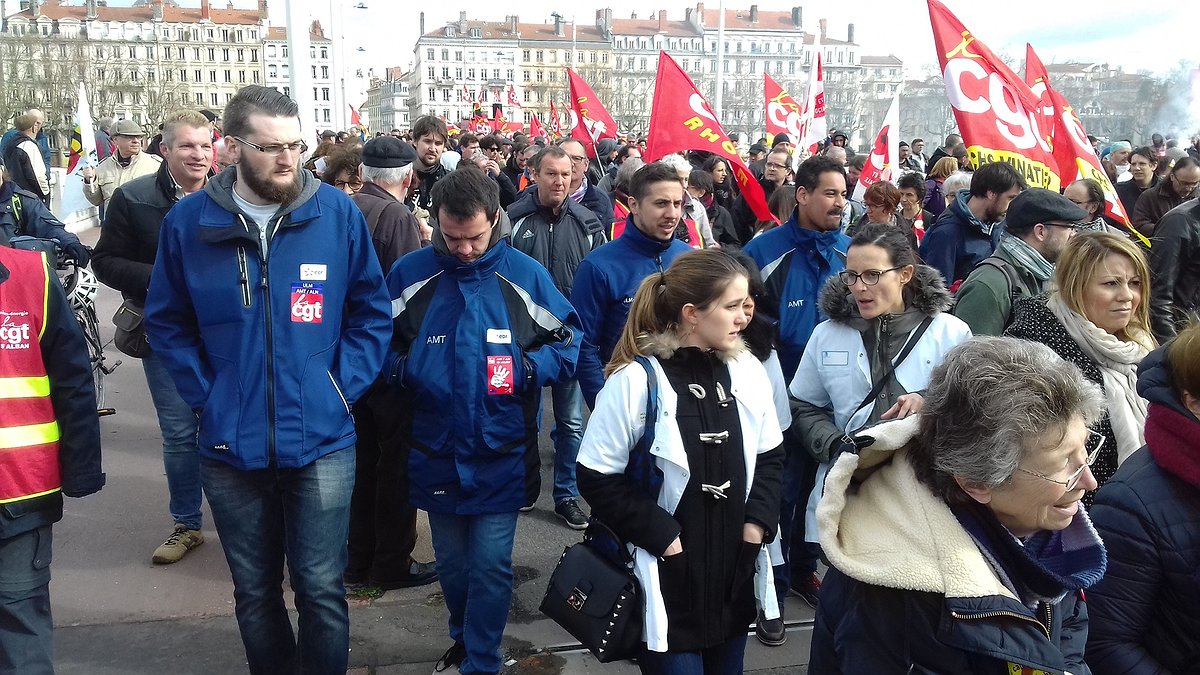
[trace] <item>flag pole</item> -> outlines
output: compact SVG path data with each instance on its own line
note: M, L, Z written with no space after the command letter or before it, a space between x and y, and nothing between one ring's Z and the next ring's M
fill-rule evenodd
M722 118L723 106L723 85L725 17L723 0L719 0L718 5L719 18L718 23L717 49L716 66L717 70L715 84L714 107L713 111L718 120Z

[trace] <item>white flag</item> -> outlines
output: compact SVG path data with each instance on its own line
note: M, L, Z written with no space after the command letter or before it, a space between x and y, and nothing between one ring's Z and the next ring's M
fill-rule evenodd
M899 87L889 108L858 182L854 189L852 199L861 202L866 189L871 185L881 180L894 181L899 178L898 163L899 125Z
M94 130L90 109L83 82L79 86L74 128L70 144L70 154L67 174L63 185L61 206L58 214L63 222L71 225L73 221L90 219L94 206L83 196L83 180L80 174L83 168L98 165L98 158Z

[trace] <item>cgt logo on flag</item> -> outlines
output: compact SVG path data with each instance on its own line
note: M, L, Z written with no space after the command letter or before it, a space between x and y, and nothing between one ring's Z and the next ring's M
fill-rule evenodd
M322 323L323 313L323 285L312 283L291 284L291 322L296 323L317 324Z

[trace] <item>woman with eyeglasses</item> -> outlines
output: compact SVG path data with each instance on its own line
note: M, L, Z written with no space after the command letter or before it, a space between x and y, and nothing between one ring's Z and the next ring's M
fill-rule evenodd
M1105 575L1105 549L1080 502L1085 491L1097 487L1088 465L1103 447L1103 439L1087 428L1101 416L1104 398L1098 387L1044 345L1009 338L979 337L953 348L931 374L921 414L875 426L855 441L859 452L840 455L827 477L817 513L823 552L829 563L814 627L808 672L830 675L869 673L1060 673L1089 674L1083 653L1088 632L1088 611L1081 594Z
M1072 237L1057 260L1049 293L1015 301L1012 322L1004 335L1044 343L1063 359L1078 366L1085 376L1103 389L1107 411L1090 428L1105 438L1105 446L1093 469L1098 485L1103 485L1126 458L1143 445L1147 410L1146 401L1136 392L1137 367L1155 344L1149 328L1149 312L1142 296L1149 294L1150 275L1145 256L1137 245L1122 236L1110 233L1086 232ZM1089 492L1084 501L1090 505L1094 494Z
M898 217L897 210L901 202L901 191L889 181L881 180L869 186L864 192L863 201L866 207L866 211L857 223L850 226L846 232L848 236L854 237L858 230L868 224L884 225L900 229L905 235L909 242L910 246L916 249L918 245L916 234L912 227L905 223L901 223Z
M921 264L903 231L893 226L871 224L862 228L851 241L846 256L846 269L830 279L820 295L820 310L828 319L814 329L789 388L795 402L794 430L806 449L820 464L817 476L818 487L838 453L854 449L852 436L883 421L908 417L922 410L929 375L950 349L972 337L966 324L948 312L953 300L938 272ZM822 492L818 488L810 495L805 533L814 541L816 534L815 509Z
M1087 657L1095 675L1126 673L1187 673L1196 671L1196 655L1200 653L1200 589L1195 572L1200 568L1200 327L1192 327L1179 334L1170 344L1151 353L1144 360L1138 380L1138 390L1149 402L1146 429L1146 446L1133 454L1098 493L1091 514L1108 550L1108 574L1089 594L1090 622Z
M321 175L322 181L331 185L342 191L348 196L353 196L362 188L363 184L359 175L359 169L361 162L361 145L358 152L344 147L335 147L326 155L324 169Z

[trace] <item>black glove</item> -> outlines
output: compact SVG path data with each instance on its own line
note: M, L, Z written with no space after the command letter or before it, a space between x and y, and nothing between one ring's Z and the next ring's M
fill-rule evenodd
M64 244L63 249L67 257L75 261L78 267L86 267L90 261L91 251L86 246L79 242Z
M874 443L874 438L869 436L854 436L844 435L839 439L835 439L830 456L833 462L839 455L845 452L857 454L860 449L870 446Z

